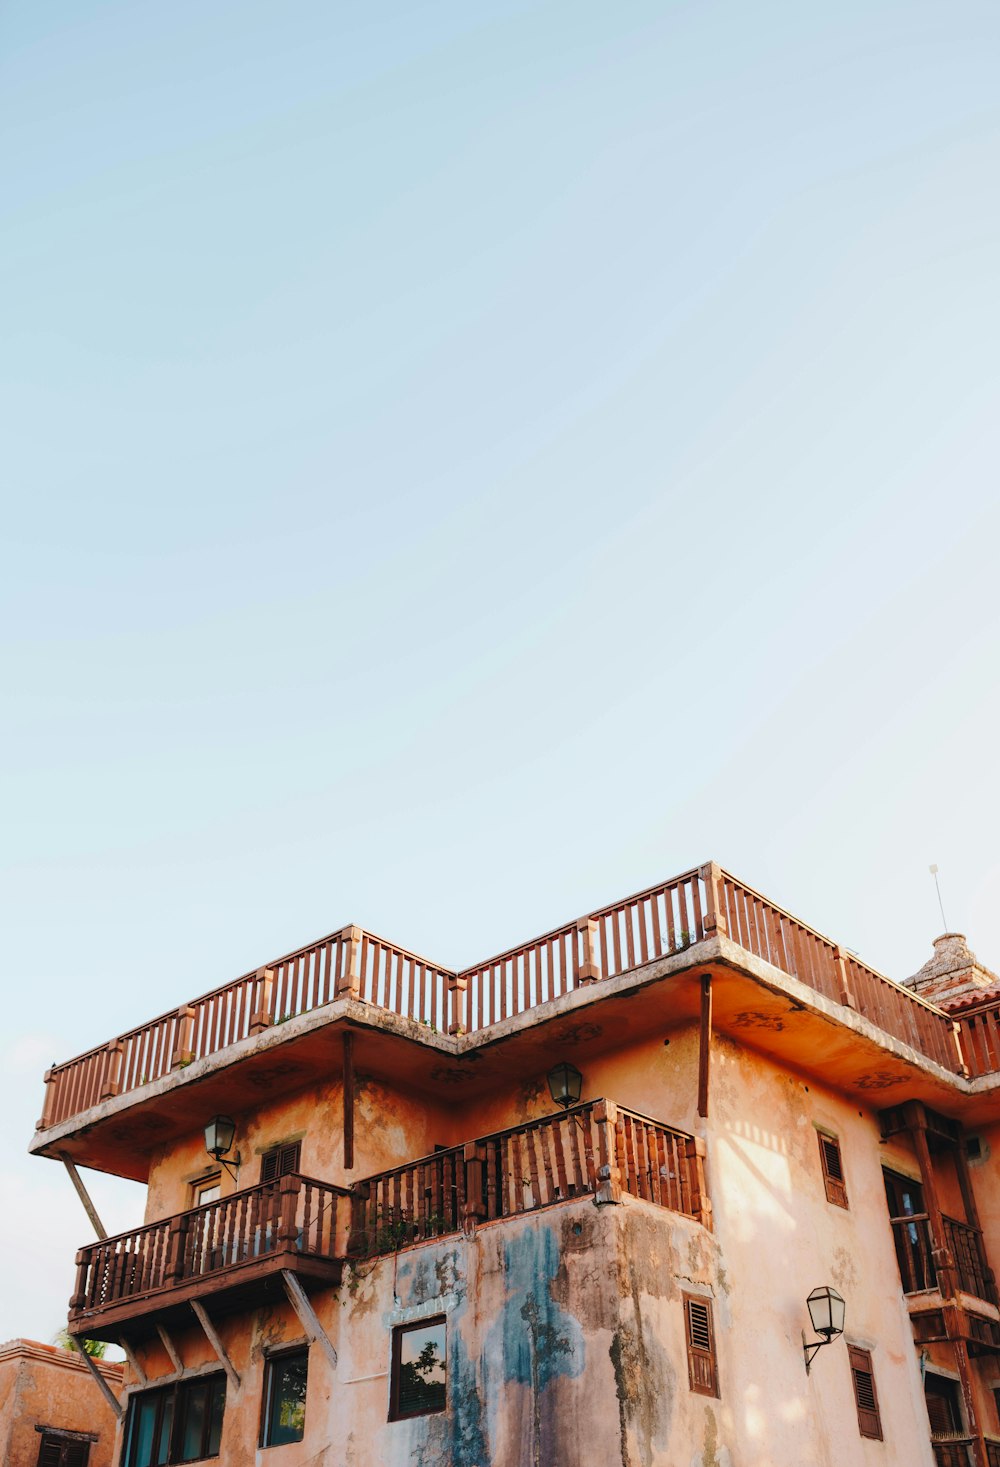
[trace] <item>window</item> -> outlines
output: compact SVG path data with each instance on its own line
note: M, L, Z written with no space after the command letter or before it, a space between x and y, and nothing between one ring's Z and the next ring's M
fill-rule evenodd
M393 1330L390 1396L390 1420L397 1420L444 1410L446 1406L447 1387L446 1320L442 1317L399 1327Z
M37 1467L87 1467L89 1459L91 1443L95 1438L89 1435L50 1428L35 1428L41 1431L41 1439Z
M304 1432L308 1360L308 1349L299 1349L270 1356L266 1367L261 1432L261 1447L267 1447L300 1441Z
M839 1142L833 1135L819 1132L819 1147L827 1200L845 1209L849 1207Z
M129 1405L122 1461L125 1467L159 1467L196 1461L219 1455L226 1391L225 1376L220 1374L182 1380L168 1387L133 1395Z
M879 1440L883 1439L870 1351L849 1345L848 1352L858 1416L860 1434L864 1437Z
M300 1165L301 1141L276 1146L263 1154L261 1160L261 1183L272 1182L285 1175L298 1172Z
M220 1200L221 1195L220 1174L216 1173L192 1184L192 1193L193 1197L192 1206L196 1207Z
M944 1435L960 1433L962 1429L962 1418L959 1403L959 1387L956 1381L928 1371L924 1383L924 1391L930 1427L932 1435Z
M711 1301L707 1299L684 1294L683 1299L690 1389L695 1392L715 1397L719 1396L717 1366Z

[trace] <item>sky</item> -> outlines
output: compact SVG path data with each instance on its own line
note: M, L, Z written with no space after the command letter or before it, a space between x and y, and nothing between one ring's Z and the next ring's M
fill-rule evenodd
M451 966L463 965L711 858L896 978L920 967L942 925L928 864L938 863L948 924L1000 969L997 722L1000 397L1000 8L970 1L561 3L192 4L8 0L0 17L0 478L4 484L0 630L0 837L2 924L0 1335L49 1339L62 1324L88 1222L59 1163L26 1157L47 1067L349 921ZM109 1232L142 1219L141 1188L88 1175Z

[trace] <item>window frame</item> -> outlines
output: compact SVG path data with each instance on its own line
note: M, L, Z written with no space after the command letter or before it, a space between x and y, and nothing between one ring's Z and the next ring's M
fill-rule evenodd
M695 1393L720 1399L718 1364L712 1302L707 1296L683 1293L684 1330L688 1364L689 1389ZM707 1330L708 1346L701 1345L696 1338L696 1326L692 1318L692 1308L705 1311L703 1322Z
M849 1211L849 1202L843 1163L843 1154L839 1139L834 1133L818 1128L817 1132L822 1172L827 1202Z
M217 1460L221 1455L221 1439L227 1400L227 1379L224 1371L214 1370L179 1378L166 1385L134 1392L129 1395L120 1467L137 1467L138 1439L134 1436L136 1415L141 1402L157 1398L153 1438L155 1442L162 1430L164 1411L169 1398L172 1410L166 1460L167 1467L184 1467L193 1462ZM180 1437L187 1407L186 1397L201 1385L209 1387L202 1433L201 1448L209 1447L212 1422L214 1418L213 1391L221 1386L220 1444L216 1452L204 1452L195 1457L180 1456Z
M304 1439L305 1431L305 1409L304 1407L302 1435L290 1442L275 1442L267 1440L273 1428L273 1399L275 1387L275 1366L294 1357L302 1357L306 1367L306 1401L308 1396L308 1378L309 1344L305 1342L290 1347L268 1352L265 1359L265 1364L258 1443L259 1449L267 1449L276 1446L291 1445Z
M425 1416L440 1414L448 1409L448 1324L447 1315L440 1314L395 1325L392 1330L390 1357L389 1421L410 1420ZM441 1405L402 1412L399 1401L402 1343L404 1335L442 1326L445 1330L443 1363L445 1375L444 1398Z
M848 1356L858 1420L859 1432L862 1437L873 1440L884 1440L871 1350L848 1343ZM859 1376L867 1378L871 1393L871 1404L862 1400L862 1393L859 1389Z

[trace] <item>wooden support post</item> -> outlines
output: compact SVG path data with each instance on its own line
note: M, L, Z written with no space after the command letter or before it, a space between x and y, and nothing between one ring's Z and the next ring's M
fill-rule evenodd
M483 1192L483 1163L486 1158L485 1147L473 1141L465 1143L463 1152L466 1200L462 1210L464 1219L475 1221L485 1218L486 1210Z
M139 1385L144 1387L148 1382L148 1378L130 1343L125 1335L121 1334L116 1341L124 1353L130 1367L137 1378Z
M988 1302L996 1304L998 1299L995 1274L986 1255L985 1243L968 1160L964 1131L961 1131L955 1147L955 1162L967 1223L976 1230L976 1240L989 1292Z
M108 1235L70 1154L63 1150L58 1154L80 1199L85 1211L98 1239L103 1240L107 1239Z
M904 1117L912 1138L920 1172L931 1238L931 1252L937 1274L940 1291L945 1300L955 1299L957 1280L953 1256L948 1244L927 1137L926 1113L922 1102L911 1101L904 1104Z
M287 1296L310 1342L319 1344L328 1360L331 1370L336 1371L338 1360L337 1353L317 1316L296 1275L288 1270L282 1270L282 1278Z
M833 958L837 985L839 990L841 1003L857 1012L857 1004L852 991L848 977L846 961L842 949L838 946L833 947Z
M296 1174L289 1174L282 1177L279 1184L279 1213L278 1242L279 1248L298 1251L298 1236L299 1230L297 1218L298 1200L303 1178Z
M602 976L598 946L598 924L595 918L588 917L578 920L577 926L582 946L582 952L577 973L577 982L581 985L600 980Z
M171 1069L190 1064L194 1058L194 1025L196 1010L190 1005L182 1005L177 1009L174 1047L171 1057Z
M355 1074L354 1070L353 1043L354 1035L346 1029L342 1035L343 1057L343 1165L346 1172L354 1169Z
M124 1414L123 1408L101 1372L98 1363L84 1351L81 1344L79 1348L81 1356L86 1366L90 1371L97 1385L116 1418L120 1421Z
M163 1346L175 1370L179 1374L183 1372L183 1363L168 1331L162 1323L157 1322L155 1328Z
M712 1204L707 1192L705 1176L705 1160L707 1153L706 1143L702 1138L690 1137L685 1142L685 1151L693 1213L706 1229L712 1230Z
M952 1035L958 1062L958 1071L966 1079L970 1078L971 1072L963 1050L962 1037L962 1027L960 1021L952 1020L951 1025Z
M274 1023L273 996L274 974L273 970L265 967L258 970L257 975L258 985L258 1006L251 1019L249 1032L251 1036L262 1032Z
M36 1123L36 1129L41 1130L45 1129L52 1124L52 1113L54 1108L56 1096L55 1067L49 1067L42 1078L45 1087L42 1114Z
M974 1437L973 1450L977 1467L987 1467L987 1457L982 1427L978 1420L973 1379L973 1373L970 1363L967 1344L964 1338L957 1338L952 1341L959 1374L967 1427L969 1434Z
M448 981L448 991L451 996L451 1011L448 1029L449 1034L458 1035L466 1033L468 1025L467 1010L467 995L468 977L457 974L449 974Z
M595 1103L593 1117L597 1127L598 1145L598 1175L599 1185L595 1195L595 1201L598 1205L619 1204L621 1197L621 1173L618 1164L617 1131L618 1107L612 1102L602 1099Z
M343 973L338 979L336 989L336 997L360 999L360 951L363 934L360 928L352 925L344 928L341 933L341 939L344 948Z
M725 909L723 885L723 873L717 863L711 862L700 868L699 875L705 886L706 908L703 924L705 936L727 935L728 925Z
M90 1270L92 1248L86 1247L76 1251L75 1262L77 1271L74 1291L69 1302L70 1313L77 1313L86 1307L88 1298L87 1287Z
M115 1097L120 1093L121 1085L121 1072L124 1050L124 1045L120 1038L109 1042L106 1048L106 1055L104 1076L102 1082L100 1100L104 1102Z
M169 1228L166 1257L165 1280L175 1284L184 1277L186 1247L189 1218L185 1213L172 1218Z
M368 1241L367 1230L368 1205L371 1193L370 1182L354 1182L350 1189L350 1215L349 1230L346 1245L346 1255L350 1256L365 1249Z
M241 1387L241 1381L202 1303L197 1300L190 1300L191 1307L197 1318L217 1357L220 1361L234 1390L238 1391Z
M701 978L701 991L699 1047L698 1094L698 1116L707 1119L709 1107L710 1058L712 1029L712 980L710 974L703 974Z

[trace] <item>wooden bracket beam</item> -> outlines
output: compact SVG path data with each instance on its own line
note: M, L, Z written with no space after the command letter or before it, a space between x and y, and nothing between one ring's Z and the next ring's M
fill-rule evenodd
M130 1343L125 1335L121 1334L116 1341L124 1353L131 1369L137 1378L140 1385L145 1386L148 1382L148 1378Z
M214 1326L201 1302L197 1300L190 1300L191 1307L218 1358L222 1364L230 1383L234 1390L239 1391L241 1387L241 1380L230 1359Z
M82 1358L116 1418L120 1421L124 1414L123 1408L102 1374L96 1361L84 1351L82 1341L78 1349Z
M355 1082L353 1054L353 1034L346 1029L342 1035L343 1053L343 1164L345 1170L352 1170L354 1166L354 1136Z
M157 1322L155 1328L163 1346L175 1370L179 1375L183 1370L183 1364L171 1337L163 1324Z
M701 997L699 1043L698 1100L698 1116L707 1119L709 1106L710 1058L712 1028L712 980L710 974L703 974L701 978Z
M65 1150L59 1152L59 1156L79 1197L98 1239L102 1241L108 1238L107 1233L72 1158Z
M338 1359L337 1353L318 1318L297 1277L288 1270L282 1270L282 1278L287 1296L311 1343L318 1343L326 1355L332 1370L336 1371Z

